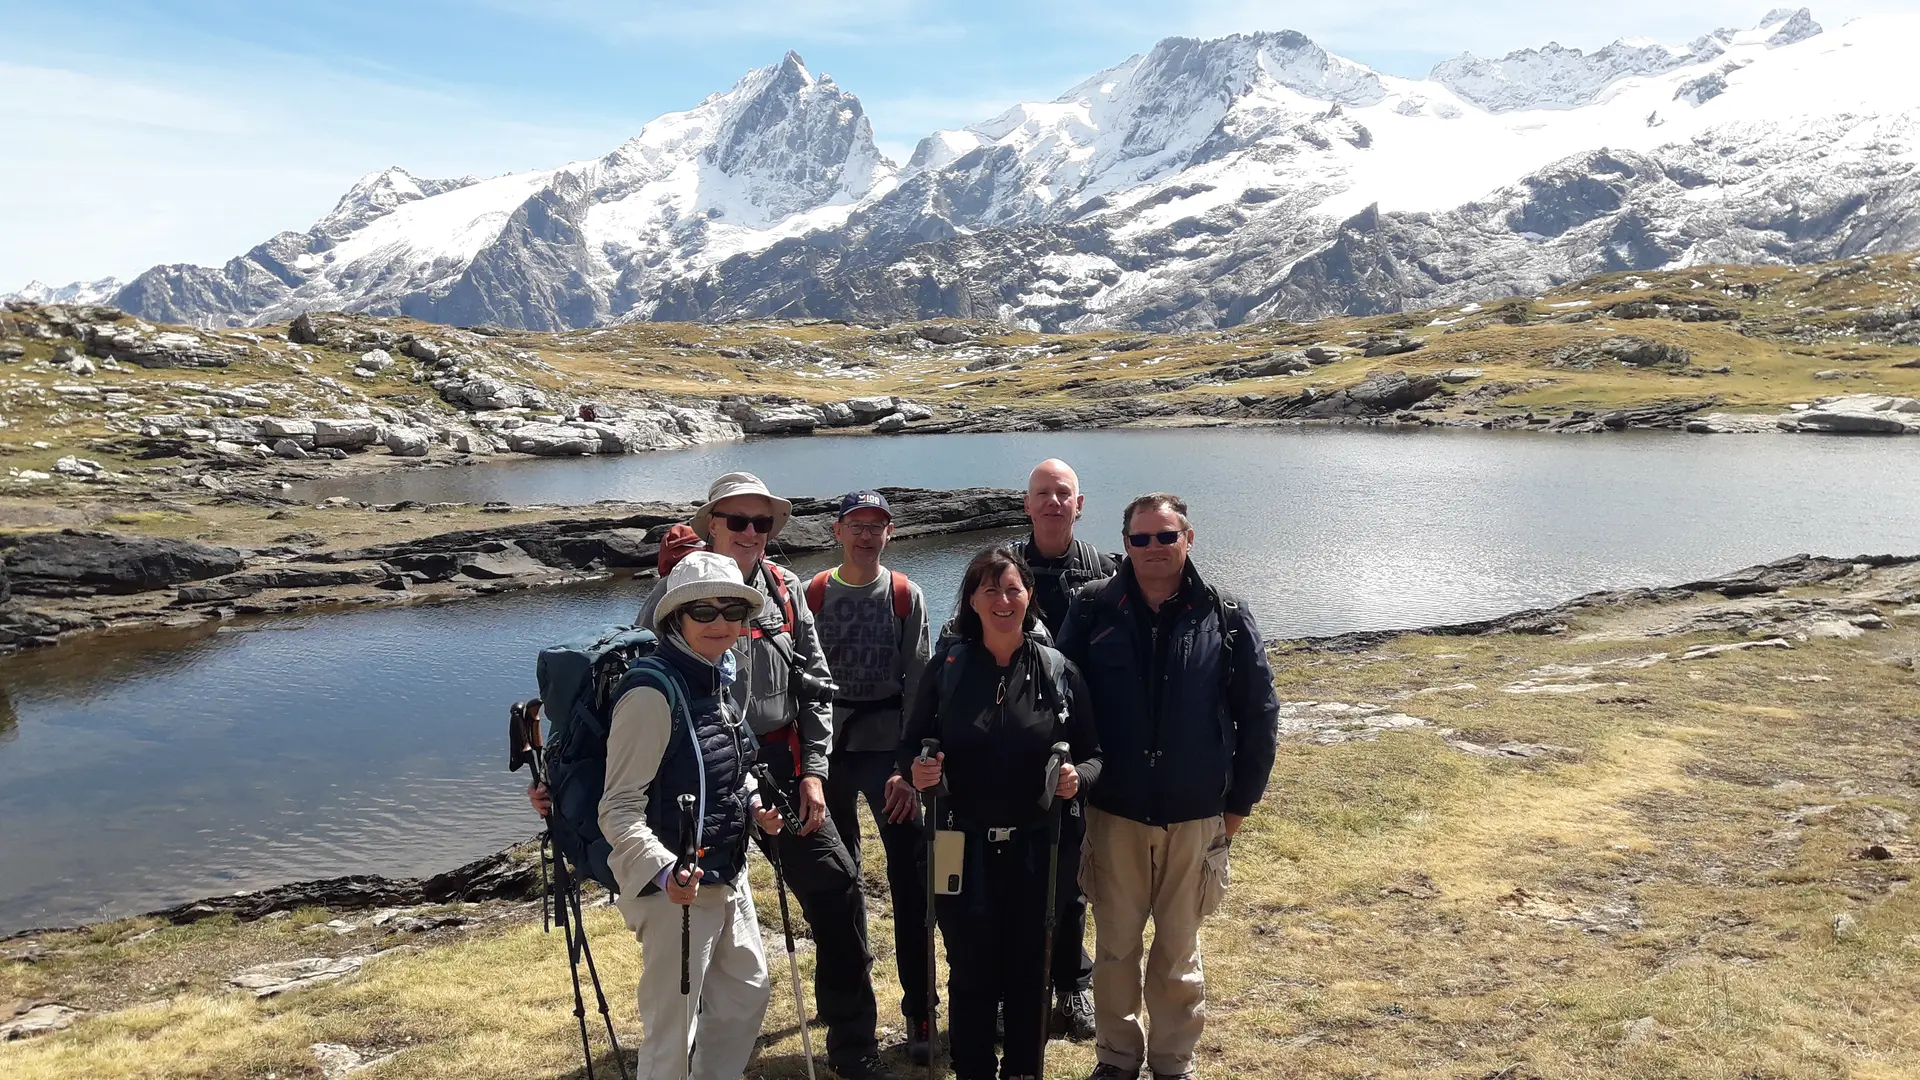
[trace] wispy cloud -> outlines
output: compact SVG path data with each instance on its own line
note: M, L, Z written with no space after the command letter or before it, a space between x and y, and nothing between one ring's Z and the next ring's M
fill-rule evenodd
M716 0L708 3L602 0L474 0L482 7L536 21L559 22L637 42L657 42L663 39L688 42L757 38L795 44L815 43L857 44L883 38L892 41L954 37L963 33L961 22L924 0Z
M220 262L283 229L302 227L326 211L357 175L396 163L422 175L489 174L552 164L605 151L630 133L621 126L570 126L501 114L496 105L439 89L389 84L300 64L276 64L271 71L182 69L113 72L113 66L77 62L65 67L0 64L0 124L12 146L28 151L0 182L0 221L6 221L7 242L0 246L0 287L11 288L34 276L51 281L133 274L156 262Z

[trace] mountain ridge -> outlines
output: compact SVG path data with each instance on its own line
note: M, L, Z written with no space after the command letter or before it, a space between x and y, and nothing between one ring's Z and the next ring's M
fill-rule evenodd
M1913 242L1920 197L1911 178L1920 96L1896 80L1900 43L1920 44L1920 20L1889 15L1827 33L1806 9L1776 9L1747 31L1718 30L1680 48L1626 38L1590 53L1553 44L1484 61L1463 53L1419 80L1383 75L1287 30L1165 40L1043 102L1020 102L985 122L924 137L903 167L880 155L860 101L791 53L683 112L665 114L606 156L537 172L430 182L394 167L365 177L307 233L283 233L219 268L157 266L114 294L118 306L158 321L241 324L285 319L309 308L404 314L432 321L552 329L651 319L722 319L774 314L854 318L991 317L1044 329L1189 329L1260 317L1310 317L1541 289L1587 273L1672 265L1711 252L1719 262L1825 258Z

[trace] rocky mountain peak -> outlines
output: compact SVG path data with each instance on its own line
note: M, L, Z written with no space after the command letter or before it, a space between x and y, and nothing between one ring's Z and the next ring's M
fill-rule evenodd
M1757 30L1773 30L1766 40L1768 48L1776 48L1808 39L1823 32L1823 27L1814 20L1809 9L1803 7L1798 9L1779 8L1769 12L1757 26Z
M332 210L313 226L312 232L338 240L407 203L471 185L478 181L472 176L439 180L417 178L398 165L362 175L341 198Z

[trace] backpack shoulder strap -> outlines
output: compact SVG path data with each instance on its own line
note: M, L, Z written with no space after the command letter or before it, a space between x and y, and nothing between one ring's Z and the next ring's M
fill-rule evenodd
M911 613L912 604L909 579L905 575L893 570L889 570L894 615L897 620L905 620Z
M1242 631L1240 604L1209 584L1208 588L1214 603L1215 615L1219 624L1223 645L1224 654L1221 666L1221 692L1224 699L1230 699L1231 691L1235 677L1235 661Z
M656 689L667 699L671 718L676 725L692 719L687 693L680 676L663 659L650 655L633 660L619 686L620 694L642 686Z
M951 700L957 690L960 677L962 673L967 645L966 640L955 638L935 659L939 662L940 696L941 701Z
M1039 661L1040 687L1043 703L1053 711L1056 717L1056 731L1065 723L1069 709L1070 695L1066 682L1067 660L1056 648L1036 646Z
M814 575L806 588L806 600L809 610L817 616L824 609L825 597L832 571L824 570Z
M797 614L789 585L784 574L778 566L763 558L760 565L763 574L773 591L773 596L782 615L783 621L780 631L792 636L797 625Z

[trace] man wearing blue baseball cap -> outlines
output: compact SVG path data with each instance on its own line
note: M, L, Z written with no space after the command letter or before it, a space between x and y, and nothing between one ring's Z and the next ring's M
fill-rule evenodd
M895 956L902 988L901 1010L909 1035L909 1058L924 1065L929 1054L926 957L917 914L926 910L925 879L917 869L919 830L915 824L915 797L904 781L890 782L901 733L904 703L911 700L932 651L923 594L905 575L882 566L879 560L892 535L892 512L883 494L865 489L844 495L833 530L844 554L839 567L816 574L805 591L824 654L834 678L833 737L825 795L829 816L856 862L860 859L860 800L866 799L886 855L888 879L894 913Z

